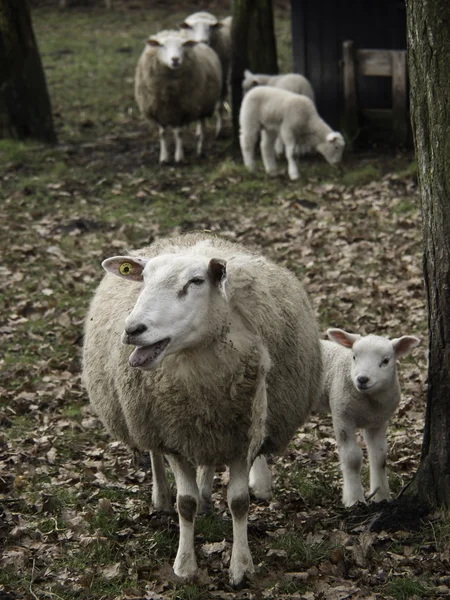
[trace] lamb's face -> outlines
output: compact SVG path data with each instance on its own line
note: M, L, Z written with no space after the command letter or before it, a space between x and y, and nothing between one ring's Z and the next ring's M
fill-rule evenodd
M353 357L351 371L352 380L357 390L363 393L373 393L383 389L391 387L396 376L396 359L394 349L391 342L385 338L370 335L355 342L352 347Z
M225 263L203 257L188 257L167 254L158 256L149 260L132 257L115 257L103 262L105 269L115 274L133 281L142 281L143 286L133 309L125 321L125 327L122 337L123 343L136 346L129 359L131 366L147 370L156 368L166 355L199 345L206 338L210 325L209 312L212 294L216 294L217 290L225 276Z
M214 16L206 13L190 15L181 25L182 29L189 31L189 37L197 42L201 43L210 44L212 31L216 28L220 27L221 25Z
M341 161L345 145L344 137L338 132L330 132L327 136L326 141L322 143L317 146L317 151L322 154L329 164L336 164Z
M158 37L158 35L151 37L147 40L147 44L151 47L157 49L158 55L158 60L172 70L176 70L182 65L185 55L186 49L196 44L196 42L174 32L174 33Z

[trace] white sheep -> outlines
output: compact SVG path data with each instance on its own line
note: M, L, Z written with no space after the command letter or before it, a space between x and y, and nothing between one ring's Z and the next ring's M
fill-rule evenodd
M274 87L287 90L297 94L305 95L314 102L315 100L315 95L311 85L307 78L300 74L294 73L288 73L276 75L260 74L255 74L247 69L244 72L244 78L242 82L242 87L244 94L254 87L259 86L265 86Z
M360 476L363 455L360 447L355 438L356 429L362 429L367 448L370 468L370 496L376 502L391 498L386 470L387 447L386 432L389 420L399 404L401 394L397 373L396 360L404 356L421 342L418 337L404 336L393 340L375 335L362 336L348 333L340 329L328 329L327 334L331 341L321 340L324 369L324 384L323 393L313 410L331 412L343 477L343 504L348 507L359 501L364 502L364 494Z
M255 168L255 147L260 134L261 138L260 148L266 172L271 175L276 174L276 159L274 147L276 139L279 135L285 147L285 152L288 163L288 173L291 180L298 180L299 174L295 159L296 145L301 152L315 150L322 154L330 164L336 164L341 160L345 144L341 134L332 130L318 114L313 102L304 95L295 94L289 91L265 86L258 86L246 93L241 106L239 119L240 125L240 145L245 166L252 172Z
M159 163L166 163L169 159L167 136L167 127L172 127L175 141L175 162L179 163L184 160L184 153L181 132L182 127L194 121L199 121L197 129L197 154L201 155L204 138L204 119L212 115L220 100L222 76L220 62L215 52L205 45L190 39L184 32L166 30L150 36L137 64L135 83L135 98L143 117L154 121L159 125L160 147Z
M232 17L226 17L223 19L219 20L209 12L201 11L190 15L182 22L181 27L189 32L190 37L198 42L208 44L217 54L221 63L222 71L222 79L221 102L218 106L217 114L216 137L220 134L223 122L224 104L228 95L229 77L229 73L231 58L231 33Z
M275 453L283 449L306 418L321 389L321 352L314 314L302 285L292 273L239 245L204 234L189 235L163 240L129 255L109 258L102 263L108 272L97 289L86 320L83 361L83 378L93 406L111 434L136 449L153 451L160 462L158 472L163 470L161 454L166 454L175 476L180 529L179 547L174 566L175 573L182 578L193 578L197 569L194 547L194 519L203 491L197 488L195 466L211 470L216 465L229 464L228 501L233 521L233 545L230 566L230 583L238 586L254 570L247 538L247 518L249 505L248 478L250 465L259 453Z

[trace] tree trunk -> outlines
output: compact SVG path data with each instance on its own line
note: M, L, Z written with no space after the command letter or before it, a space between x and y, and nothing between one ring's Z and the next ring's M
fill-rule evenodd
M19 139L32 138L42 141L52 143L56 142L56 137L53 125L50 100L47 90L45 78L31 22L29 7L27 0L0 0L0 138L14 138Z
M429 342L428 394L421 462L413 482L406 490L406 495L420 498L434 505L450 507L450 270L450 105L449 101L450 79L450 0L407 0L408 52L412 122L417 160L422 206L424 252L423 256L424 274L428 306Z
M248 68L256 73L278 73L272 0L233 0L232 46L231 77L232 110L233 121L234 143L236 149L238 148L239 128L239 112L242 99L242 82L244 70Z

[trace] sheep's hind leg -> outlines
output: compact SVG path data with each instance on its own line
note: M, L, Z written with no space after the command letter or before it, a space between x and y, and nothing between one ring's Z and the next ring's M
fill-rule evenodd
M254 573L254 567L248 544L247 527L247 522L249 506L248 475L247 460L237 460L230 465L230 476L227 497L233 523L233 543L229 574L231 584L236 587L245 583L246 576Z
M212 492L215 470L215 466L199 466L197 470L196 480L200 496L200 511L207 513L211 512L213 507L212 498Z
M160 164L164 164L169 162L168 142L167 139L167 130L163 127L159 127L160 152L159 160Z
M298 168L296 163L295 158L296 145L294 137L290 131L285 131L281 130L280 133L282 141L285 147L285 153L288 164L288 175L291 180L297 180L299 176Z
M241 131L240 136L240 145L244 163L248 170L253 171L255 170L255 147L257 142L258 136L258 132L252 133L245 132Z
M388 449L386 437L387 422L378 428L364 429L363 433L367 448L370 467L370 495L373 495L373 501L378 502L390 499L390 493L388 480L386 472L386 462Z
M175 142L175 163L179 163L184 161L184 152L182 139L181 132L181 128L178 127L173 129L173 134Z
M343 424L333 423L337 442L340 461L343 478L343 490L342 499L344 506L349 507L358 502L365 502L360 476L363 454L355 438L354 429Z
M204 121L203 119L198 121L196 129L197 146L196 151L198 156L201 156L203 150L204 136L205 127L204 126Z
M186 461L178 457L170 456L168 458L175 477L177 489L177 507L179 515L179 521L180 533L178 550L174 565L174 571L176 575L184 579L191 579L196 575L197 569L197 564L194 547L194 523L199 501L199 496L196 481L196 473L194 467Z
M268 466L266 458L262 455L260 455L254 461L249 474L249 486L254 496L261 500L270 500L272 496L272 477L271 472Z
M170 487L167 480L166 476L164 456L162 454L155 452L150 452L152 471L152 503L155 509L165 512L170 513L174 512Z
M277 171L276 158L274 149L276 137L276 133L270 131L262 130L261 133L261 139L260 146L263 163L266 171L269 175L275 175Z

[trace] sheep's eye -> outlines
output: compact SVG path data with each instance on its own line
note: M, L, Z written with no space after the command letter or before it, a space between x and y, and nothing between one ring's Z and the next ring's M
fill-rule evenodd
M386 358L381 361L380 366L384 366L388 365L389 361L389 358Z
M353 361L357 360L356 359L355 355L352 356Z
M200 285L205 281L204 279L199 277L194 277L196 278L192 278L189 282L189 284Z
M125 262L121 264L119 268L119 272L123 275L129 275L132 273L133 269L131 263L127 262Z

